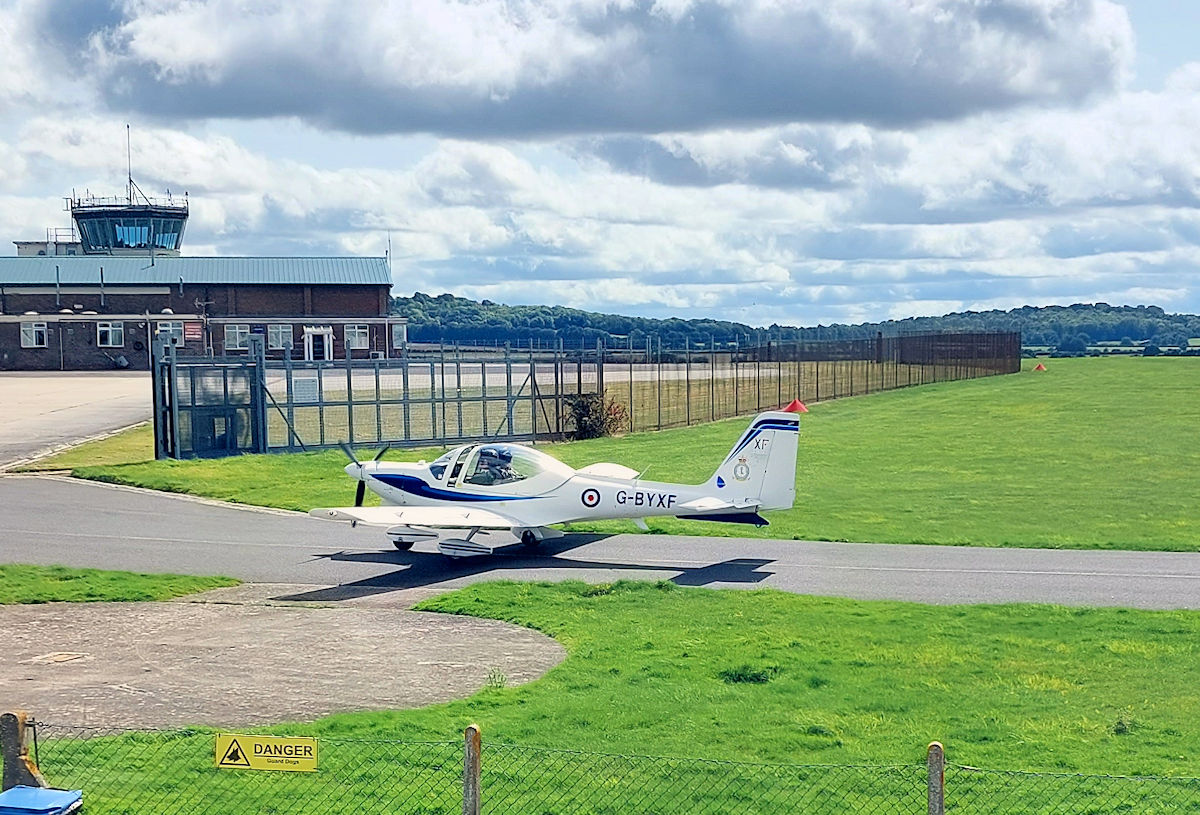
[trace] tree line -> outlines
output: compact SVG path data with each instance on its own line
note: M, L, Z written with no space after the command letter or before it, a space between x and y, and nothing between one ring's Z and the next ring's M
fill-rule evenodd
M644 347L647 341L661 341L663 347L682 347L686 342L696 347L761 344L770 341L800 341L865 339L882 332L885 336L946 331L983 332L1020 331L1024 345L1076 350L1101 342L1125 345L1186 346L1189 338L1200 337L1200 315L1170 314L1156 306L1112 306L1103 303L1037 307L1027 306L1006 311L972 311L875 323L821 325L804 327L773 324L765 329L728 321L642 318L592 312L559 306L510 306L487 301L478 302L446 294L434 296L418 292L411 297L392 298L390 313L408 318L408 335L411 342L440 342L476 345L552 346L561 341L567 347L594 347L598 340L608 347Z

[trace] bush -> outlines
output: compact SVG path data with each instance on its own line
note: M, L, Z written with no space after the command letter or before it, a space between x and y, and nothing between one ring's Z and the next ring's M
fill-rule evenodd
M567 405L575 425L574 439L578 440L610 436L624 429L628 422L627 409L621 404L614 401L605 401L600 393L574 395L568 399Z

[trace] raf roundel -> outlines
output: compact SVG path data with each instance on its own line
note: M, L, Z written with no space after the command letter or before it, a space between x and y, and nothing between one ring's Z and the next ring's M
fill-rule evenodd
M595 489L590 488L583 491L581 495L581 500L584 506L591 508L596 507L600 501L600 493Z

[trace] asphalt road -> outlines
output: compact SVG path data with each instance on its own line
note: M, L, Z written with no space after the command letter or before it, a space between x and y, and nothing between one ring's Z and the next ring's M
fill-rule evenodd
M199 574L225 574L253 582L294 585L279 590L278 599L408 603L449 588L489 579L612 581L618 579L669 579L680 585L735 588L766 587L807 594L944 603L1028 602L1169 609L1200 608L1200 554L1037 550L809 542L637 535L594 536L574 535L545 543L532 555L515 543L492 556L451 562L425 543L408 552L395 552L378 528L356 528L295 514L241 508L57 477L0 476L0 561Z
M149 373L125 371L55 372L0 372L0 471L13 464L46 454L84 439L117 430L150 419L152 412L152 393Z

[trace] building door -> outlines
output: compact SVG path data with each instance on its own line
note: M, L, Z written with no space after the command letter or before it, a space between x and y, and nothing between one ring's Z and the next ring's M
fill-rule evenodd
M332 359L333 349L332 327L305 327L304 329L304 357L306 361L327 361Z

